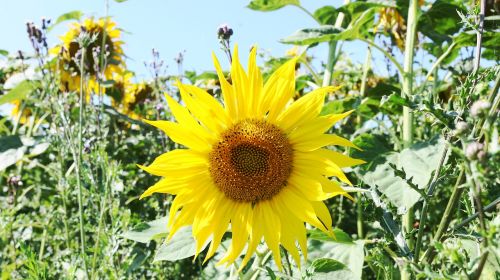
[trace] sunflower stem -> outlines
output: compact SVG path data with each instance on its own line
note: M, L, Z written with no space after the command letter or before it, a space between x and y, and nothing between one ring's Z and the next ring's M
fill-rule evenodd
M336 56L337 45L337 41L330 41L329 44L329 50L327 64L327 68L325 69L322 86L324 87L330 85L332 81L333 69L336 62L337 61ZM340 12L337 17L334 27L337 28L341 28L343 21L345 16L344 13ZM349 4L351 0L344 0L344 5Z
M416 261L418 262L422 243L423 231L426 225L427 219L427 215L429 200L432 196L434 192L437 181L439 177L439 174L444 163L448 152L448 146L445 146L443 151L437 168L436 169L432 179L427 190L426 196L424 200L420 216L420 224L418 229L417 240L415 246L415 251L414 256Z
M85 47L81 47L80 72L80 83L79 106L79 111L78 134L78 148L76 160L76 176L78 191L78 201L79 219L81 246L81 256L84 266L84 270L88 279L88 275L89 276L87 263L85 249L86 248L85 243L84 219L83 214L83 201L82 194L83 192L81 178L81 169L82 147L83 114L84 106L84 73L84 61L86 53Z
M411 97L413 92L413 66L415 43L417 29L418 15L419 11L418 0L410 0L409 3L407 23L406 43L404 57L403 87L402 96ZM403 133L402 138L404 146L409 147L413 141L413 114L409 107L403 107L403 120L402 129ZM413 228L414 218L414 210L411 206L403 217L403 232L407 234L407 242L410 249L413 249L414 243L412 236L409 234ZM401 279L405 280L410 279L409 266L405 265L401 270Z

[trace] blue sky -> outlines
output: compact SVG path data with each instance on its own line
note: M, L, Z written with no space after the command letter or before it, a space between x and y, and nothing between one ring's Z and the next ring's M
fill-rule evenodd
M185 51L184 69L201 71L213 69L210 53L214 51L223 61L223 55L216 36L217 27L221 24L229 24L235 31L232 42L237 42L242 51L257 43L261 51L267 51L274 56L282 56L290 46L281 44L277 41L301 28L317 26L317 22L295 7L286 7L280 10L271 12L259 12L245 8L249 1L221 0L202 1L198 0L131 0L121 3L109 0L109 13L121 28L129 32L123 34L124 48L128 57L127 64L130 69L136 72L139 78L150 78L143 62L151 60L151 48L156 48L168 66L168 73L177 75L177 67L173 59L180 51ZM73 10L80 10L87 16L99 17L106 15L105 0L20 0L14 1L2 0L2 8L0 12L0 48L13 53L19 49L29 51L30 47L25 30L25 23L30 20L39 23L42 17L55 19L60 15ZM349 43L348 48L344 48L355 61L363 61L367 47L362 43ZM303 6L312 12L323 5L341 6L342 0L303 0ZM49 37L49 42L52 46L58 42L57 37L66 31L69 23L65 22L53 29ZM318 46L311 52L321 61L326 60L327 50L326 46Z

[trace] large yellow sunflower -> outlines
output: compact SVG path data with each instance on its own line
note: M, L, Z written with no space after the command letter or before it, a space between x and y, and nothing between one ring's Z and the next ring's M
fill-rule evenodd
M114 73L123 71L122 68L124 63L122 46L123 42L119 40L120 36L120 30L116 28L116 23L107 18L103 18L96 20L93 18L87 18L81 23L73 23L69 31L64 35L60 37L63 43L53 48L50 52L58 57L61 83L61 90L66 91L78 91L80 87L81 74L79 61L76 56L80 52L81 47L77 40L84 29L91 38L95 36L95 40L90 44L86 50L84 69L88 76L88 90L99 92L97 80L97 71L104 73L103 79L111 79ZM104 65L104 69L99 68Z
M212 57L220 80L224 105L203 90L194 86L178 83L184 107L170 97L166 96L170 109L177 122L165 121L145 121L162 130L174 141L186 147L165 153L154 160L150 166L139 166L149 173L165 177L147 190L140 198L146 197L156 192L176 195L170 208L169 225L169 238L173 236L179 228L191 225L197 248L196 256L211 237L211 241L205 261L213 256L229 226L232 233L232 243L220 263L232 264L247 246L246 254L239 267L243 268L256 250L259 243L264 239L281 270L280 245L284 247L300 266L299 246L305 259L307 258L306 232L305 222L331 235L332 220L329 210L322 201L337 195L349 196L339 183L329 179L335 177L347 184L351 184L341 168L364 163L324 147L331 145L355 147L350 141L333 134L325 134L334 124L352 112L319 116L327 92L336 91L337 87L325 87L312 91L294 102L292 98L295 92L295 69L296 59L291 59L273 73L265 83L256 64L256 48L251 51L246 73L238 58L238 51L235 47L231 71L231 82L225 79L217 58Z

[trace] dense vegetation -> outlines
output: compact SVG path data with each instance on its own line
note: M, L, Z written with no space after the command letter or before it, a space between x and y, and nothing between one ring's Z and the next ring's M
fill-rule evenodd
M160 131L144 123L140 119L168 119L172 117L162 94L179 99L178 88L173 86L176 79L203 88L213 96L220 97L220 84L214 70L199 73L187 71L177 76L167 76L161 55L154 50L149 64L150 80L137 82L133 70L126 68L119 28L108 18L86 18L79 10L65 14L54 21L27 24L28 36L33 48L13 53L0 50L0 104L14 104L13 112L0 117L0 270L2 279L225 279L229 277L285 279L500 279L500 218L497 211L500 200L498 111L500 82L498 21L500 8L497 1L461 1L455 0L417 1L347 1L340 7L324 6L313 12L305 10L297 0L252 0L247 7L257 11L270 12L290 5L305 11L304 17L312 16L318 24L297 31L280 41L293 47L284 57L262 56L264 79L292 56L299 56L296 78L296 99L321 86L342 85L341 89L328 97L322 114L355 111L332 130L350 140L363 150L347 149L341 151L368 163L345 171L355 187L346 187L355 198L355 202L334 196L327 203L332 214L335 239L313 229L308 230L309 260L299 268L283 250L284 270L280 272L263 245L251 263L238 273L236 266L215 266L220 255L203 264L203 254L193 261L194 243L189 229L178 232L170 242L163 241L167 233L166 218L173 196L157 195L141 201L138 196L159 179L140 170L135 164L151 163L155 157L178 146ZM347 40L367 43L364 64L354 63L342 46ZM59 44L49 47L46 36L53 26L71 21L70 29ZM232 29L224 25L214 37L230 57ZM327 58L315 58L309 53L319 44L327 44L330 51ZM384 57L386 69L375 69L372 56ZM232 237L228 231L219 252L225 251ZM176 63L183 64L181 55Z

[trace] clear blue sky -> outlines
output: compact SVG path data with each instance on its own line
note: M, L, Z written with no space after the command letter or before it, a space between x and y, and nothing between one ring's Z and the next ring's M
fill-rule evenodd
M222 61L223 56L218 44L216 29L220 24L228 23L235 31L232 42L237 42L243 51L256 43L261 50L265 50L276 56L280 56L292 46L282 44L277 41L301 28L317 26L316 22L303 12L295 7L286 7L280 10L271 12L259 12L245 8L249 1L235 0L131 0L121 3L109 0L109 13L122 29L131 33L123 35L125 53L129 58L127 62L128 67L142 78L149 78L143 63L151 59L151 48L159 49L161 56L169 66L168 70L169 74L177 74L177 68L173 59L180 51L185 51L184 70L213 70L210 52L215 51ZM39 24L41 17L55 19L60 15L73 10L80 10L87 16L105 16L105 0L0 0L2 3L0 11L0 49L4 49L12 53L20 49L30 52L30 46L26 35L25 24L28 20ZM302 0L303 6L312 12L323 5L341 6L342 0ZM349 47L345 49L355 61L363 61L367 47L362 43L349 43ZM52 46L58 42L57 37L66 31L69 23L62 23L50 32L49 41ZM318 46L312 53L322 61L326 59L327 51L326 46Z

